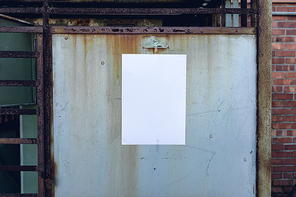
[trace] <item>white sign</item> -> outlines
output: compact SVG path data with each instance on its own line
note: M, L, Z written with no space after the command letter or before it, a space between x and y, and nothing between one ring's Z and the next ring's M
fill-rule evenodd
M122 145L185 145L185 131L186 109L186 55L179 55L127 54L123 54L122 57Z

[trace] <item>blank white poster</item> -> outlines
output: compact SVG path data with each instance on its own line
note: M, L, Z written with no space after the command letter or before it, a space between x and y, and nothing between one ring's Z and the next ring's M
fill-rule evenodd
M122 145L185 145L185 131L186 109L186 55L179 55L127 54L123 54L122 57Z

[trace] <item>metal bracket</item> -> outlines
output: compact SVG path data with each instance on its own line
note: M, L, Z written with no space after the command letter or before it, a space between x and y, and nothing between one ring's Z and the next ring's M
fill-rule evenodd
M154 53L157 53L158 51L158 49L167 49L170 47L167 45L167 41L166 39L168 38L164 37L159 37L151 36L149 37L145 37L143 40L143 49L154 49Z

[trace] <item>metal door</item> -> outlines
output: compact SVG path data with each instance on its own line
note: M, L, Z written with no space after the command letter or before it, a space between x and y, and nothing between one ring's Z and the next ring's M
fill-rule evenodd
M257 68L256 53L256 34L251 32L246 34L232 35L222 34L218 32L210 35L182 34L122 34L118 35L106 34L54 34L52 39L53 55L53 123L52 131L53 141L52 148L55 165L55 196L126 196L130 197L175 196L256 196L256 75ZM121 124L122 54L141 54L143 53L158 54L187 54L186 98L186 146L170 145L121 145ZM152 36L163 41L169 46L159 50L155 53L154 49L145 48L145 39Z

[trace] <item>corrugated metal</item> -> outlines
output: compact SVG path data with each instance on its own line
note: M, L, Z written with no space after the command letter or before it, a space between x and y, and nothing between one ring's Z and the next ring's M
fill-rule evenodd
M187 54L187 87L186 146L121 146L121 54L153 53L153 49L143 49L142 40L149 35L78 35L54 34L53 39L53 144L55 168L55 196L139 196L143 197L164 196L255 196L256 164L256 35L160 35L166 38L170 49L159 49L158 53Z

